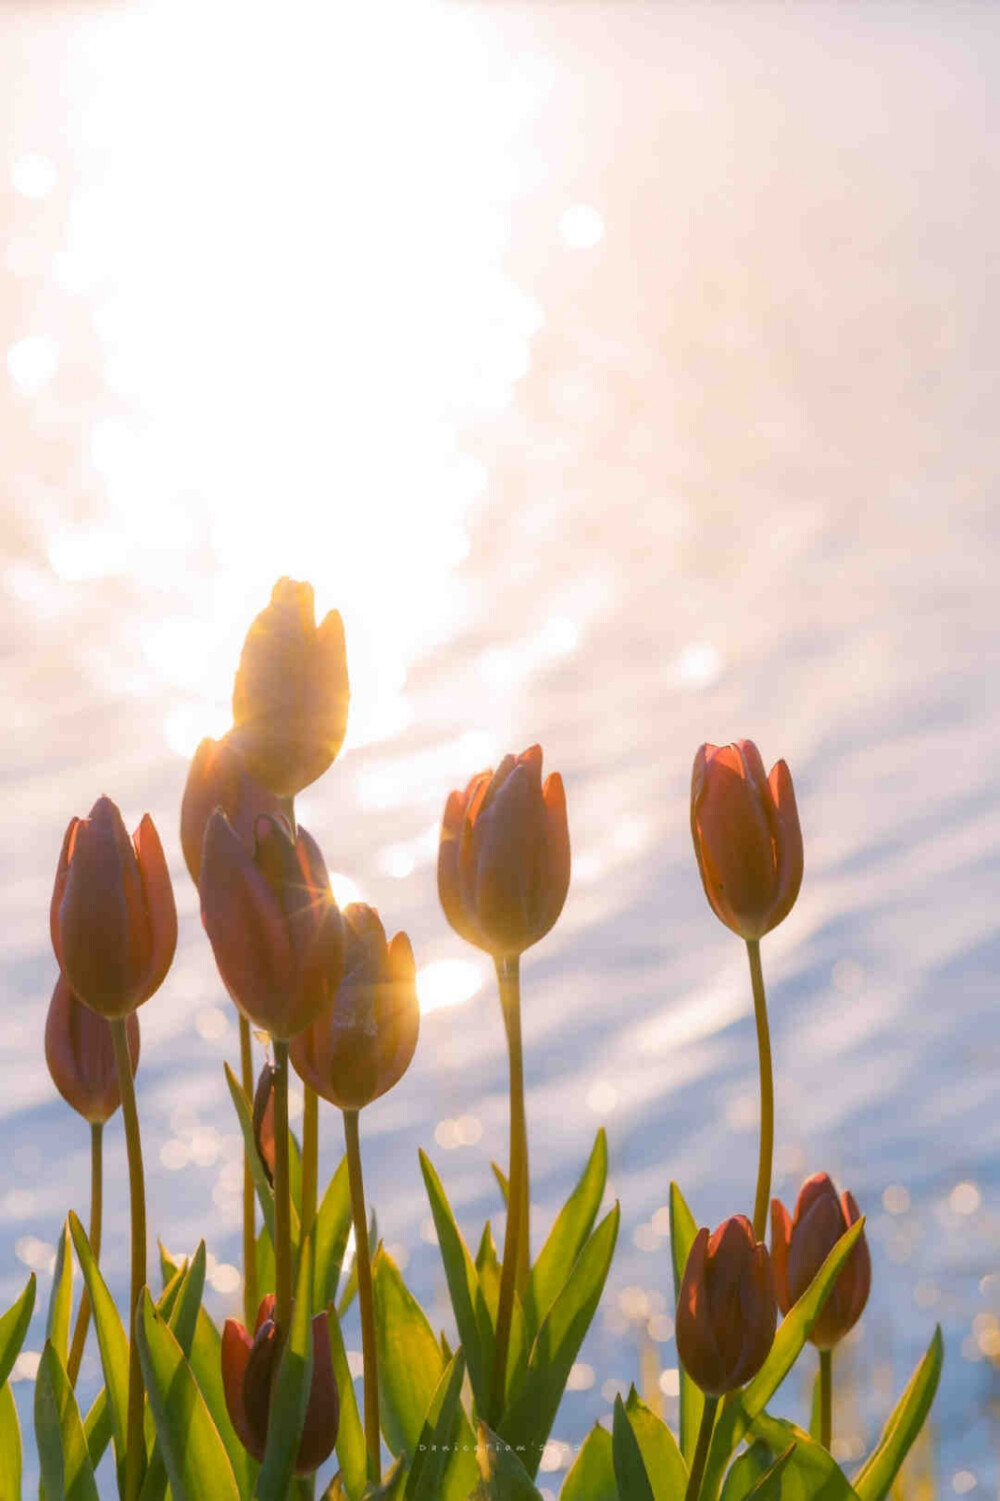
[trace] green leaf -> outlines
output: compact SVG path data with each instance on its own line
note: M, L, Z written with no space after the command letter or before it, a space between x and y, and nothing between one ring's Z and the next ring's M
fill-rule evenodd
M782 1459L789 1454L777 1476L769 1472L771 1490L767 1493L783 1501L857 1501L855 1493L846 1477L828 1451L793 1423L771 1417L763 1412L754 1422L752 1433L768 1445L771 1455Z
M482 1479L468 1501L542 1501L532 1479L513 1446L480 1423L477 1430L477 1444L476 1457Z
M277 1375L272 1388L265 1454L257 1484L258 1501L285 1501L299 1446L310 1394L313 1362L311 1294L314 1264L313 1237L309 1234L303 1244L289 1334L283 1349Z
M84 1421L84 1430L92 1465L95 1472L112 1438L111 1418L106 1389L102 1388L95 1399Z
M99 1501L93 1470L76 1400L58 1353L50 1341L46 1341L36 1377L34 1403L35 1427L42 1481L47 1501Z
M460 1340L465 1352L470 1381L478 1411L484 1413L490 1411L493 1362L495 1344L493 1327L485 1297L482 1293L474 1263L456 1223L439 1177L425 1153L421 1149L419 1159L431 1208Z
M683 1275L692 1244L697 1234L697 1224L677 1184L671 1181L669 1197L670 1242L673 1276L675 1309L679 1298ZM696 1447L704 1405L703 1393L687 1374L679 1360L680 1378L679 1422L680 1446L685 1463L690 1467Z
M336 1449L343 1491L350 1501L359 1501L367 1482L367 1460L365 1438L353 1380L348 1366L340 1323L332 1302L327 1311L333 1371L340 1399L340 1413Z
M442 1494L442 1480L452 1454L458 1427L461 1388L465 1373L464 1355L460 1349L445 1368L425 1418L404 1491L404 1501L440 1501ZM466 1488L465 1496L476 1480L476 1465L471 1453L468 1457L471 1465L469 1484Z
M888 1420L876 1447L854 1479L854 1489L860 1501L883 1501L926 1418L938 1386L943 1359L943 1343L939 1325L926 1352Z
M778 1388L797 1358L847 1257L864 1229L863 1217L849 1228L830 1252L809 1287L790 1310L778 1329L771 1351L760 1371L735 1399L723 1406L713 1434L701 1495L707 1500L717 1495L728 1460L756 1417L763 1412L766 1403Z
M654 1501L653 1492L636 1436L630 1423L620 1396L615 1398L613 1428L613 1455L614 1471L621 1501Z
M193 1375L225 1448L243 1501L249 1501L259 1467L256 1461L247 1453L232 1426L226 1405L221 1372L221 1340L219 1332L204 1308L199 1308L189 1361Z
M534 1338L540 1324L565 1284L576 1260L592 1231L605 1189L608 1163L607 1139L603 1126L597 1133L594 1147L577 1185L559 1214L530 1274L523 1298L524 1312L530 1340Z
M612 1437L605 1429L596 1423L583 1444L567 1476L560 1493L560 1501L620 1501L614 1470Z
M314 1233L315 1243L315 1267L314 1312L322 1310L335 1301L352 1220L348 1169L345 1155L330 1181L317 1214Z
M688 1470L672 1433L667 1424L642 1401L633 1386L630 1391L625 1410L640 1450L653 1493L653 1501L682 1501L688 1483Z
M58 1246L49 1303L46 1330L46 1338L52 1345L63 1367L67 1364L68 1359L72 1313L72 1283L73 1277L72 1244L68 1223L64 1223Z
M770 1448L762 1442L755 1443L735 1461L728 1473L722 1495L722 1501L781 1501L782 1494L780 1477L794 1454L796 1446L793 1440L772 1463Z
M174 1335L185 1359L189 1358L204 1288L206 1265L206 1244L202 1240L190 1263L185 1262L168 1284L157 1305L157 1312L161 1318L166 1318L167 1326ZM148 1466L140 1494L140 1501L163 1501L168 1483L166 1467L158 1437L154 1437Z
M422 1310L405 1285L397 1267L384 1248L379 1247L373 1262L374 1297L382 1432L393 1456L404 1452L413 1454L445 1365L440 1347Z
M6 1383L22 1346L34 1308L36 1289L36 1277L32 1272L21 1296L0 1318L0 1386Z
M355 1253L346 1283L337 1305L338 1316L342 1321L357 1294L357 1262ZM370 1216L368 1241L370 1246L375 1246L379 1244L375 1211L373 1209Z
M567 1282L543 1322L530 1353L528 1366L514 1402L509 1406L500 1425L500 1436L526 1456L525 1465L533 1478L558 1409L569 1373L599 1303L616 1244L620 1215L618 1204L598 1226L579 1256Z
M179 1265L166 1249L162 1242L158 1240L157 1247L162 1289L165 1290L167 1286L179 1268Z
M501 1269L490 1222L486 1221L476 1254L475 1265L481 1291L485 1300L492 1324L495 1329L498 1310Z
M224 1446L176 1338L157 1313L147 1290L143 1289L136 1324L136 1338L142 1372L171 1489L172 1501L239 1501L239 1493Z
M267 1294L276 1292L276 1271L273 1244L266 1224L261 1226L256 1240L256 1271L258 1300Z
M509 1184L507 1176L495 1161L491 1161L491 1167L500 1190L505 1208L509 1205Z
M5 1383L0 1389L0 1501L21 1501L22 1451L20 1429L15 1401L9 1383Z
M75 1249L90 1297L106 1388L116 1463L120 1485L123 1476L126 1447L128 1377L128 1342L121 1319L94 1258L83 1225L71 1210L68 1219Z

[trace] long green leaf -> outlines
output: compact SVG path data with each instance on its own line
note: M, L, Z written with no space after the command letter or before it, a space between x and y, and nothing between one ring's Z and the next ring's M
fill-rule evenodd
M157 1305L157 1311L161 1318L165 1317L185 1359L189 1359L204 1287L206 1268L206 1246L202 1239L192 1261L184 1263L168 1284ZM140 1501L163 1501L168 1483L166 1467L159 1439L154 1434L149 1463L140 1494Z
M876 1447L855 1478L853 1484L860 1501L881 1501L888 1495L893 1482L928 1414L938 1386L943 1360L943 1342L939 1325L926 1352L888 1420Z
M828 1451L812 1439L809 1434L792 1423L761 1413L755 1421L752 1433L766 1443L773 1457L782 1458L791 1448L791 1452L777 1477L772 1479L772 1494L781 1501L857 1501L856 1495L847 1478Z
M71 1321L72 1317L72 1284L73 1276L72 1245L68 1222L64 1224L58 1245L47 1317L46 1334L64 1369L68 1360Z
M722 1501L781 1501L783 1494L781 1487L781 1476L795 1454L796 1444L792 1440L775 1461L771 1462L771 1449L763 1443L756 1443L736 1460L728 1472L722 1495Z
M100 1501L77 1403L62 1363L54 1346L47 1340L42 1354L35 1382L34 1415L41 1475L47 1501Z
M688 1470L672 1433L666 1423L641 1400L633 1385L624 1408L640 1449L655 1501L683 1501L688 1481Z
M654 1501L654 1494L638 1442L625 1410L621 1397L617 1395L615 1400L612 1438L614 1470L619 1493L620 1501Z
M19 1299L0 1317L0 1386L6 1383L22 1346L34 1308L36 1289L36 1277L32 1272Z
M327 1312L333 1371L339 1395L340 1412L336 1448L343 1491L350 1501L359 1501L367 1482L367 1458L364 1431L358 1407L354 1384L348 1365L340 1323L331 1300Z
M249 1501L259 1468L257 1462L247 1453L232 1426L226 1405L221 1370L221 1340L219 1332L203 1307L199 1309L189 1361L194 1378L225 1448L243 1501Z
M697 1224L676 1182L671 1182L669 1196L670 1243L673 1276L675 1309L679 1299L682 1280L690 1250L697 1233ZM679 1425L680 1447L685 1463L690 1467L696 1447L704 1405L703 1394L678 1360L680 1376Z
M481 1292L485 1301L491 1322L495 1329L498 1310L501 1269L490 1221L487 1221L482 1232L475 1260L475 1265Z
M865 1220L861 1218L850 1227L830 1252L808 1288L791 1309L779 1328L770 1353L761 1369L736 1400L724 1405L714 1430L701 1494L707 1499L717 1495L728 1460L751 1425L784 1379L800 1352L846 1259L864 1229Z
M529 1276L522 1300L529 1340L533 1340L542 1321L565 1284L577 1258L592 1232L604 1193L607 1178L608 1156L606 1132L603 1127L598 1132L593 1149L577 1184L559 1214Z
M84 1430L92 1465L95 1473L108 1446L112 1440L112 1429L106 1389L102 1388L95 1399L84 1421Z
M303 1243L290 1328L272 1390L265 1454L258 1480L256 1493L260 1501L285 1501L299 1446L310 1394L313 1364L311 1293L314 1264L313 1238L310 1233Z
M22 1452L20 1428L15 1401L9 1383L5 1383L0 1389L0 1501L21 1501Z
M173 1333L158 1315L147 1290L143 1290L136 1325L136 1338L143 1376L174 1501L239 1501L239 1491L222 1441L212 1421L188 1363Z
M612 1438L605 1428L596 1423L585 1440L567 1476L560 1493L560 1501L619 1501L619 1497L614 1468Z
M422 1310L407 1288L393 1259L380 1246L373 1261L374 1294L381 1416L383 1433L392 1455L413 1454L445 1365L440 1347Z
M348 1168L345 1155L328 1185L316 1217L314 1236L315 1240L315 1267L314 1312L327 1308L336 1298L352 1221Z
M465 1373L464 1353L460 1349L445 1368L427 1413L413 1458L404 1493L404 1501L440 1501L443 1477L452 1449L459 1411L461 1388ZM476 1469L473 1461L470 1485L476 1482Z
M487 1303L481 1289L474 1263L452 1213L447 1197L436 1171L422 1149L419 1159L431 1208L460 1340L464 1350L471 1384L478 1411L486 1414L490 1409L495 1340Z
M520 1388L500 1423L500 1436L525 1456L525 1468L534 1477L564 1391L569 1373L599 1303L617 1240L620 1212L617 1203L609 1215L599 1224L579 1256L567 1282L539 1329Z
M541 1501L541 1497L514 1447L480 1423L478 1427L476 1456L481 1478L478 1486L469 1501Z
M90 1297L107 1393L116 1463L120 1482L123 1475L126 1447L128 1373L128 1342L121 1319L94 1258L83 1226L74 1212L70 1210L69 1223L76 1253Z

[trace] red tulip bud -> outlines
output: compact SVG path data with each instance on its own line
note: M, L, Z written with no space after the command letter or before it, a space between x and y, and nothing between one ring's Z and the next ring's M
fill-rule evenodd
M282 1041L293 1037L317 1016L336 992L343 966L343 927L320 850L311 836L300 826L294 844L284 821L266 815L256 820L254 850L250 852L218 808L207 826L199 884L203 920L223 982L241 1013Z
M344 974L331 1004L290 1045L290 1058L300 1077L325 1099L344 1110L358 1110L394 1087L407 1069L415 1051L419 1027L419 1007L416 991L416 971L409 939L405 933L396 934L389 944L377 912L365 904L350 904L344 911L346 944Z
M519 756L507 755L495 772L484 772L471 780L464 792L451 792L445 808L439 850L438 875L439 896L447 919L461 937L499 958L517 955L541 939L552 928L562 909L570 881L570 847L563 783L557 772L542 782L542 750L535 745Z
M783 1314L803 1295L838 1241L861 1216L853 1195L845 1191L839 1199L830 1176L819 1172L802 1184L792 1217L778 1199L772 1200L772 1258L777 1299ZM820 1349L831 1348L856 1324L867 1302L871 1280L871 1260L863 1230L837 1277L808 1338Z
M64 976L59 976L50 1003L45 1028L45 1055L51 1077L62 1097L90 1124L104 1124L120 1106L120 1096L110 1023L78 1000ZM138 1066L140 1043L138 1017L134 1012L125 1020L133 1077Z
M686 1372L706 1394L717 1397L734 1390L750 1380L763 1365L773 1342L778 1317L767 1246L754 1240L752 1224L741 1214L723 1222L710 1237L707 1227L700 1229L693 1243L684 1272L676 1315L676 1341L679 1358Z
M147 813L130 841L116 804L102 795L86 819L71 819L63 843L50 910L51 936L60 967L78 998L93 1010L110 1019L125 1017L151 996L161 985L173 958L177 936L176 912L169 874L158 835Z
M274 1092L277 1067L269 1061L265 1061L260 1073L254 1095L252 1114L253 1130L257 1153L269 1182L273 1188L275 1163Z
M244 1447L259 1462L263 1460L266 1448L272 1386L280 1364L282 1342L273 1318L275 1297L269 1294L260 1304L253 1339L239 1320L226 1319L222 1336L221 1359L224 1392L229 1417ZM297 1476L313 1474L334 1450L339 1422L339 1397L333 1370L327 1313L318 1313L312 1321L313 1363L310 1393L294 1469Z
M233 693L234 729L228 738L245 756L250 772L265 786L280 797L293 796L327 770L339 752L346 732L349 692L343 624L339 613L331 611L317 629L312 585L282 578L275 584L269 605L256 617L245 640Z
M791 777L784 760L776 763L768 777L754 742L743 740L726 746L702 745L695 758L692 782L691 825L698 866L708 900L719 919L746 940L759 939L787 916L797 897L803 873L803 847Z
M201 741L192 760L182 800L180 834L184 857L193 881L198 885L206 826L213 811L220 806L236 833L252 852L254 844L254 824L260 814L281 814L281 800L250 775L244 759L226 737L217 741L207 737Z

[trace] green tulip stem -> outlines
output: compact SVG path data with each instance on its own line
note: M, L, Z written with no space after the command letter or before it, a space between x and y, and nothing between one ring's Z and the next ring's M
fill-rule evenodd
M288 1096L288 1042L274 1038L274 1057L276 1069L274 1080L274 1128L275 1150L274 1175L275 1277L276 1286L275 1319L281 1340L287 1338L290 1329L292 1302L292 1266Z
M820 1442L829 1452L831 1448L832 1436L832 1349L820 1349L819 1354L820 1411Z
M244 1322L247 1329L254 1329L258 1304L256 1254L256 1205L254 1179L248 1150L244 1146L243 1163L243 1232ZM253 1101L255 1090L250 1023L243 1015L239 1016L240 1053L242 1085L249 1101Z
M145 1445L143 1420L144 1392L136 1335L136 1323L141 1293L146 1283L146 1223L144 1174L138 1116L125 1018L111 1019L115 1060L126 1140L130 1198L131 1240L131 1277L129 1337L128 1388L124 1501L137 1501L145 1459Z
M527 1130L524 1089L520 996L519 957L515 955L496 959L497 978L508 1044L510 1107L510 1146L507 1215L498 1306L492 1391L492 1416L494 1424L498 1423L504 1409L507 1366L515 1292L524 1290L530 1269L529 1212L530 1199Z
M102 1228L103 1180L103 1123L94 1121L91 1125L91 1179L90 1212L88 1239L95 1263L99 1264ZM88 1333L91 1311L91 1305L88 1291L84 1286L79 1306L67 1363L67 1375L71 1388L75 1387Z
M685 1494L685 1501L699 1501L715 1420L719 1397L706 1394L697 1441Z
M759 1057L761 1113L759 1157L753 1224L755 1238L759 1243L765 1240L770 1195L774 1134L774 1101L772 1061L766 999L758 939L747 939L747 943L752 985Z
M312 1228L316 1213L318 1186L318 1096L309 1084L304 1084L302 1156L301 1220L301 1234L303 1241Z
M377 1486L381 1483L381 1449L376 1334L372 1272L359 1136L359 1114L357 1110L343 1110L343 1114L355 1241L355 1264L361 1325L364 1380L364 1424L367 1454L367 1478Z

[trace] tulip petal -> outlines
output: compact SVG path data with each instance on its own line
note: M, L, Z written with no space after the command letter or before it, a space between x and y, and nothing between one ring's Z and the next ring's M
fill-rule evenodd
M553 925L561 913L569 889L571 870L570 842L564 785L560 773L553 773L546 780L543 787L547 841L546 918L549 928Z
M786 763L782 760L776 763L769 776L769 786L774 804L773 827L777 867L777 884L774 901L768 920L768 932L788 915L798 896L804 872L803 844L792 780Z
M519 953L547 932L545 921L546 853L546 811L540 787L529 769L517 764L509 773L499 794L485 807L473 827L472 836L476 876L474 904L480 927L495 954Z
M443 818L438 855L438 893L442 908L450 925L462 938L476 946L483 947L481 935L463 900L460 877L460 851L466 816L466 797L461 793L453 790L448 797Z
M148 960L148 929L145 955L131 930L131 912L138 907L144 927L148 921L133 893L126 894L126 870L114 822L121 816L109 799L100 799L87 819L79 821L73 833L69 868L58 917L62 968L78 998L107 1017L123 1016L137 1004L140 987L134 967L134 954ZM126 833L125 843L134 881L139 881L132 850Z
M310 1391L294 1471L299 1476L311 1475L326 1461L335 1446L339 1423L339 1396L334 1374L327 1313L322 1312L314 1316L312 1324L313 1359Z
M54 952L61 965L61 941L59 927L59 913L68 877L72 852L75 841L77 827L80 821L77 817L72 817L64 834L50 906L50 934Z
M776 876L771 829L755 776L759 755L749 753L750 741L718 748L710 758L704 746L696 758L692 782L692 833L706 895L719 918L746 939L761 937L775 899Z
M280 1030L293 975L291 948L280 908L268 883L220 810L215 810L206 830L200 885L202 916L223 982L240 1011L257 1025L276 1033Z
M133 838L151 938L151 950L142 990L142 1001L149 999L162 984L173 960L178 934L176 907L168 868L158 833L148 812L143 818Z
M787 1262L791 1231L791 1218L785 1206L777 1199L771 1199L771 1222L772 1228L771 1261L775 1292L779 1306L783 1314L787 1313L793 1302L788 1285Z
M237 1320L230 1318L225 1321L221 1344L221 1367L225 1400L230 1421L244 1447L259 1461L263 1458L263 1448L259 1445L246 1416L243 1395L244 1378L252 1347L252 1341L244 1326Z

